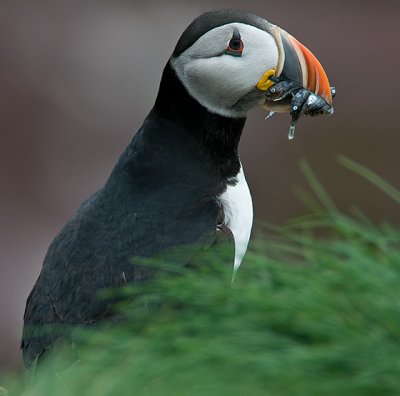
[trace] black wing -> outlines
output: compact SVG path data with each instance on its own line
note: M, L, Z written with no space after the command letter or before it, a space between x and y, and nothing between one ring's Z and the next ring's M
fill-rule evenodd
M105 187L85 202L54 240L48 250L40 276L28 298L24 318L25 323L21 346L23 350L25 366L29 366L59 339L68 339L70 329L79 326L90 326L111 316L110 302L98 297L99 291L105 288L116 288L126 283L135 284L152 278L155 271L136 264L135 257L151 257L170 248L193 245L206 250L222 239L217 235L224 235L223 239L234 240L228 229L222 228L217 234L217 227L221 214L220 206L215 198L224 188L217 176L213 177L202 158L198 158L198 151L182 138L173 141L152 137L150 132L141 130L121 157ZM181 265L190 264L191 256L186 249L179 259Z

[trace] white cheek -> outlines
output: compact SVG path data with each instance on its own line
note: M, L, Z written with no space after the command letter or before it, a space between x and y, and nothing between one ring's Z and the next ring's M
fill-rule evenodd
M256 85L265 72L271 69L276 68L279 60L279 51L274 38L268 33L257 30L257 34L249 34L246 31L243 38L244 46L244 51L241 59L242 59L246 66L243 70L248 77L250 83Z
M176 71L178 76L189 92L196 100L211 111L228 116L245 116L245 114L236 114L232 107L256 87L257 83L266 71L277 67L279 53L274 38L268 33L252 26L237 23L217 28L200 38L195 44L176 59L172 59L171 63ZM241 57L231 56L223 53L235 27L239 30L244 44L244 51ZM209 48L210 52L209 56L203 52L205 48Z
M253 87L257 84L257 80L253 83L249 78L250 76L243 71L246 67L242 59L233 57L228 55L224 55L219 57L199 60L190 63L185 70L186 83L196 98L202 103L208 105L230 107L234 105L240 98L249 92L249 87Z

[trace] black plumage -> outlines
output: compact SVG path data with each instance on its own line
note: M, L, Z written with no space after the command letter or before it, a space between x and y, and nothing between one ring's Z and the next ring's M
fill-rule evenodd
M240 169L238 146L245 119L226 118L209 112L190 96L168 63L164 71L156 103L140 129L119 159L106 184L83 204L50 245L39 277L28 298L24 317L25 323L21 347L23 352L25 364L28 368L39 357L60 337L68 341L69 335L67 328L79 325L90 326L110 316L109 302L98 298L98 291L104 288L117 287L125 283L134 284L151 278L153 272L135 263L135 257L151 257L172 247L195 244L201 247L211 247L217 240L217 227L222 221L223 215L221 206L217 199ZM182 265L188 265L193 257L188 253L179 258Z

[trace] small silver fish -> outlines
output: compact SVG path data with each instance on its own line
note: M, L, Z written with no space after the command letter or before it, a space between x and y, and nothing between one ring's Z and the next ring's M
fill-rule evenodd
M283 77L276 78L272 77L271 79L275 84L266 91L266 101L263 107L271 111L268 117L276 111L281 112L287 112L289 111L292 118L289 129L289 140L293 139L295 135L296 124L302 115L312 116L323 115L331 115L334 111L332 104L328 103L327 99L316 94L307 89L304 88L298 83ZM336 95L336 87L331 87L331 96L333 99Z

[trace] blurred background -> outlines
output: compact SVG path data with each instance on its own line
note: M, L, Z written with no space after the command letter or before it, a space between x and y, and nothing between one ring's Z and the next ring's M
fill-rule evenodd
M218 8L238 8L251 10L290 32L317 55L338 93L335 103L336 114L331 118L303 119L298 124L295 141L288 142L287 134L290 119L288 115L278 115L265 122L265 112L260 109L250 114L241 145L241 157L253 198L256 220L279 224L307 210L293 192L295 186L306 184L298 165L299 159L306 158L340 209L348 211L356 205L375 221L400 222L400 208L367 182L337 164L337 155L345 155L365 165L400 189L400 181L398 177L400 136L398 103L400 54L397 48L400 37L400 2L393 0L304 1L296 2L287 0L273 1L148 1L141 3L125 0L87 2L67 0L26 2L15 0L0 0L0 369L21 367L19 344L25 300L39 273L46 250L53 237L87 196L103 185L118 157L142 123L154 102L162 70L180 35L189 23L203 11Z

